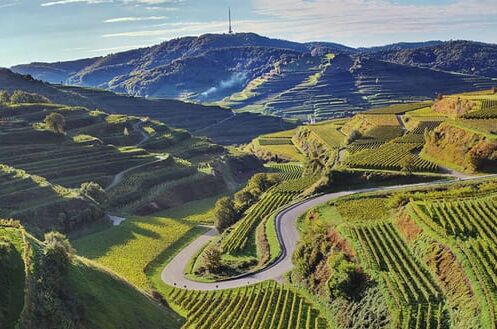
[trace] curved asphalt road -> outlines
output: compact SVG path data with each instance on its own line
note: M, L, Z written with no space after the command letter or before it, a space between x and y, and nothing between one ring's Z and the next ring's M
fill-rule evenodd
M327 194L308 199L296 204L290 206L279 213L276 218L277 232L283 251L279 259L274 263L260 272L249 274L243 277L233 279L214 283L204 283L192 281L185 277L184 271L187 264L209 240L218 234L214 228L210 230L195 240L175 256L162 271L161 276L162 280L167 284L181 288L200 290L210 290L234 288L256 283L271 279L281 281L284 275L293 268L292 259L292 255L299 239L299 234L296 223L298 218L308 210L316 206L337 198L353 194L368 192L388 191L405 188L414 187L422 187L447 183L447 181L439 181L441 182L422 183L387 187L371 188L340 192ZM489 175L485 176L460 178L458 181L465 181L484 178L497 177L497 175Z

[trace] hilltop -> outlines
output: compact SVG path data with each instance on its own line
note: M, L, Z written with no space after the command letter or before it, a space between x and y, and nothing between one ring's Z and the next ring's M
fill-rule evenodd
M462 41L451 41L438 44L426 45L409 49L379 49L375 56L380 59L401 64L421 67L439 70L497 78L497 45L470 41Z

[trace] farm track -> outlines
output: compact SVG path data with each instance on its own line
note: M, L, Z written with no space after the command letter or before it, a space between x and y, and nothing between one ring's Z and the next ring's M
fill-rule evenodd
M122 180L123 179L125 174L135 169L157 162L163 161L165 159L161 158L150 162L131 167L124 170L116 174L113 178L111 182L105 189L105 191L108 191L119 184ZM146 143L150 137L148 134L147 134L141 129L140 128L143 122L144 121L139 121L133 125L133 129L141 134L143 138L136 144L135 143L134 147L139 147Z
M259 272L246 274L247 275L228 280L211 283L196 282L191 280L186 277L184 272L187 264L205 245L211 239L217 235L217 231L213 229L202 235L182 250L166 265L161 274L162 281L169 285L181 288L200 290L208 290L227 289L241 287L257 283L268 280L273 280L282 281L286 273L292 269L292 255L295 249L299 239L299 233L297 227L297 219L308 210L323 203L348 195L369 192L393 191L405 188L422 187L447 184L447 181L436 181L438 182L423 183L374 188L370 188L339 192L326 194L308 199L288 207L280 212L276 217L276 223L278 239L282 248L282 254L275 262ZM484 178L497 177L497 175L488 175L486 176L479 176L460 178L456 181L467 181L476 180Z

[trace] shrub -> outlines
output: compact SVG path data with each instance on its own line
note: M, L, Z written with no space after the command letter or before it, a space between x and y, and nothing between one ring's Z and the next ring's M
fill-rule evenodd
M86 182L82 184L81 185L80 190L82 194L94 200L98 203L101 204L105 203L108 199L107 195L105 191L98 183L92 182Z
M335 253L328 258L328 265L331 271L331 276L327 283L329 290L330 298L335 299L341 297L349 299L353 299L360 297L360 293L363 289L367 281L367 277L355 263L348 261L342 253Z
M17 90L15 91L14 91L10 98L10 102L13 103L19 104L24 103L50 103L50 100L44 96L38 94L25 92L23 91Z
M54 112L52 113L51 113L45 117L44 122L47 128L51 131L56 134L64 134L65 119L63 115L59 113Z
M55 275L59 274L60 275L65 274L70 264L71 260L75 253L75 251L72 247L68 239L62 234L58 232L50 232L45 234L45 245L43 249L44 257L44 264L47 270Z

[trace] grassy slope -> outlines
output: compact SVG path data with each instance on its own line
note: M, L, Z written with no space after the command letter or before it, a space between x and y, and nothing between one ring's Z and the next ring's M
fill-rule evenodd
M77 261L71 268L67 282L73 292L84 307L84 325L88 328L110 329L114 328L131 329L139 328L160 329L179 328L183 322L182 318L171 311L159 306L134 287L125 281L90 262L82 259Z
M24 262L22 256L24 250L21 235L18 229L10 228L6 228L0 227L0 244L5 243L3 249L0 245L0 329L6 329L13 328L23 308L24 302L24 280L25 276L24 269Z
M126 220L121 225L112 227L106 230L83 237L74 241L74 245L79 253L111 269L142 289L149 291L151 287L147 275L158 263L165 265L160 259L164 259L169 253L201 233L203 229L196 228L197 224L210 222L216 197L206 199L187 203L182 206L169 209L148 217L133 217Z
M128 219L120 225L82 238L74 241L74 245L80 254L94 260L118 273L137 286L142 289L148 290L149 286L144 270L148 263L154 259L166 248L178 240L191 229L193 225L184 221L159 217L135 217Z
M75 258L66 278L66 287L79 303L81 308L79 311L82 328L95 329L109 329L113 328L132 329L140 328L145 329L172 329L181 327L183 319L169 309L160 306L133 286L114 274L86 259L77 257ZM4 302L8 303L7 313L9 316L6 322L1 321L0 328L13 328L12 321L16 322L24 301L24 259L20 257L21 265L20 273L15 272L2 274L0 278L2 285L5 281L8 285L0 290L0 296L7 292L8 298L1 297L0 301L1 309L5 307ZM13 242L19 252L23 251L21 229L1 227L0 232L0 240L5 240ZM28 235L28 240L33 247L34 253L39 251L40 242Z

